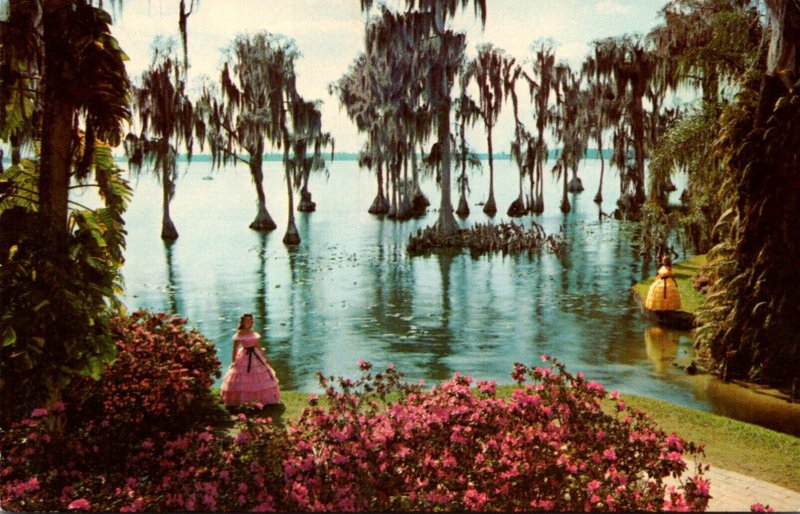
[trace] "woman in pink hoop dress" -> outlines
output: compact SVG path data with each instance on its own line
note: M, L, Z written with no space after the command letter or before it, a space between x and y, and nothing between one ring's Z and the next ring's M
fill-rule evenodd
M253 314L245 314L241 317L237 333L233 338L233 360L223 379L221 390L222 400L225 406L232 407L250 403L261 403L262 405L279 404L280 400L279 381L259 343L260 335L252 330L253 322Z

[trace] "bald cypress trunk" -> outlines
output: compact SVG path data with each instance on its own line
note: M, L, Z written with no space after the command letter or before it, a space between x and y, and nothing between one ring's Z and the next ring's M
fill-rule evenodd
M170 208L170 204L175 190L174 181L171 175L169 162L165 159L162 165L162 223L161 238L165 240L170 241L177 239L179 236L173 221L171 219Z
M266 204L265 194L263 186L263 156L264 144L262 140L253 152L251 152L249 165L251 175L257 194L257 214L254 220L249 226L251 229L265 232L275 230L277 226L271 217L267 209Z
M490 173L490 183L489 196L483 210L483 212L491 217L495 215L497 211L496 203L494 193L494 180L493 157L493 150L491 134L491 128L487 126L487 134L488 158Z
M460 229L454 215L451 198L451 158L450 135L450 102L448 97L440 100L438 107L438 135L442 153L441 172L441 189L440 210L438 220L436 226L439 232L445 235L451 235L456 233ZM446 76L442 78L442 88L448 92Z
M604 158L602 146L602 137L601 132L598 131L597 140L598 150L601 163L601 167L600 176L597 193L594 198L595 203L601 204L603 200L602 193L604 174Z
M284 146L284 152L283 159L287 189L288 207L288 215L287 230L283 239L283 243L290 246L300 245L301 241L295 222L292 176L287 165L289 157L289 146L290 140L288 130L284 124L282 127Z

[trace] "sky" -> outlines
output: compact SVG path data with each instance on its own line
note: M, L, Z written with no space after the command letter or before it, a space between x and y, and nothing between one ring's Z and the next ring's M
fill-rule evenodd
M297 64L298 88L303 98L322 100L323 129L331 132L336 142L336 152L357 152L365 141L347 118L336 97L328 95L328 85L343 75L352 61L364 48L364 18L358 0L201 0L188 21L190 73L189 84L195 88L204 74L217 82L222 63L222 52L238 33L252 33L263 30L283 34L295 40L302 56ZM556 42L556 57L578 67L595 39L627 33L646 33L659 22L658 12L665 0L487 0L487 18L485 28L473 16L471 6L453 22L453 28L467 33L468 56L474 55L476 46L488 41L523 62L531 56L530 46L534 41L550 38ZM125 0L116 15L112 31L129 57L128 71L132 79L138 77L150 62L152 43L156 36L178 38L178 0ZM506 151L514 132L508 105L494 134L495 151ZM486 151L485 134L476 127L468 135L472 147L481 153ZM390 7L400 5L402 0L386 0ZM523 122L533 127L533 119L526 120L523 110ZM517 90L521 100L528 96Z

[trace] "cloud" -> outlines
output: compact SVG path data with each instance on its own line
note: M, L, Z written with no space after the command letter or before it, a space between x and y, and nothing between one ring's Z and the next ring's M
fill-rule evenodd
M606 14L631 14L633 10L630 6L617 0L600 0L595 4L594 10L599 13Z

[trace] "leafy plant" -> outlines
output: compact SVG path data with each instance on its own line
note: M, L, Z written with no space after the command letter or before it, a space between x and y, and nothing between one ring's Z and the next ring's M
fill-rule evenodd
M113 161L109 146L98 145L95 150L94 167L96 183L106 206L97 209L79 208L70 212L70 228L64 252L42 233L38 213L34 208L38 199L36 185L38 162L23 161L5 171L12 181L11 191L0 201L0 333L2 340L0 351L0 383L3 425L35 406L49 404L58 400L62 389L74 378L84 376L98 378L103 367L114 358L115 350L109 329L111 315L122 307L117 298L122 289L121 267L125 242L123 214L132 192Z
M531 368L518 364L513 375L519 386L508 401L496 397L494 383L478 382L475 388L470 378L459 375L425 393L419 385L404 385L393 367L372 376L370 363L361 362L362 377L355 381L320 377L320 383L325 389L328 406L308 408L289 431L292 442L285 466L289 506L295 510L504 510L639 510L704 509L708 499L708 482L699 475L689 477L676 489L668 489L662 479L680 475L686 468L683 455L701 452L701 448L659 430L642 412L630 411L619 401L617 416L604 414L599 403L607 394L601 385L567 373L563 365L547 357L551 368Z

